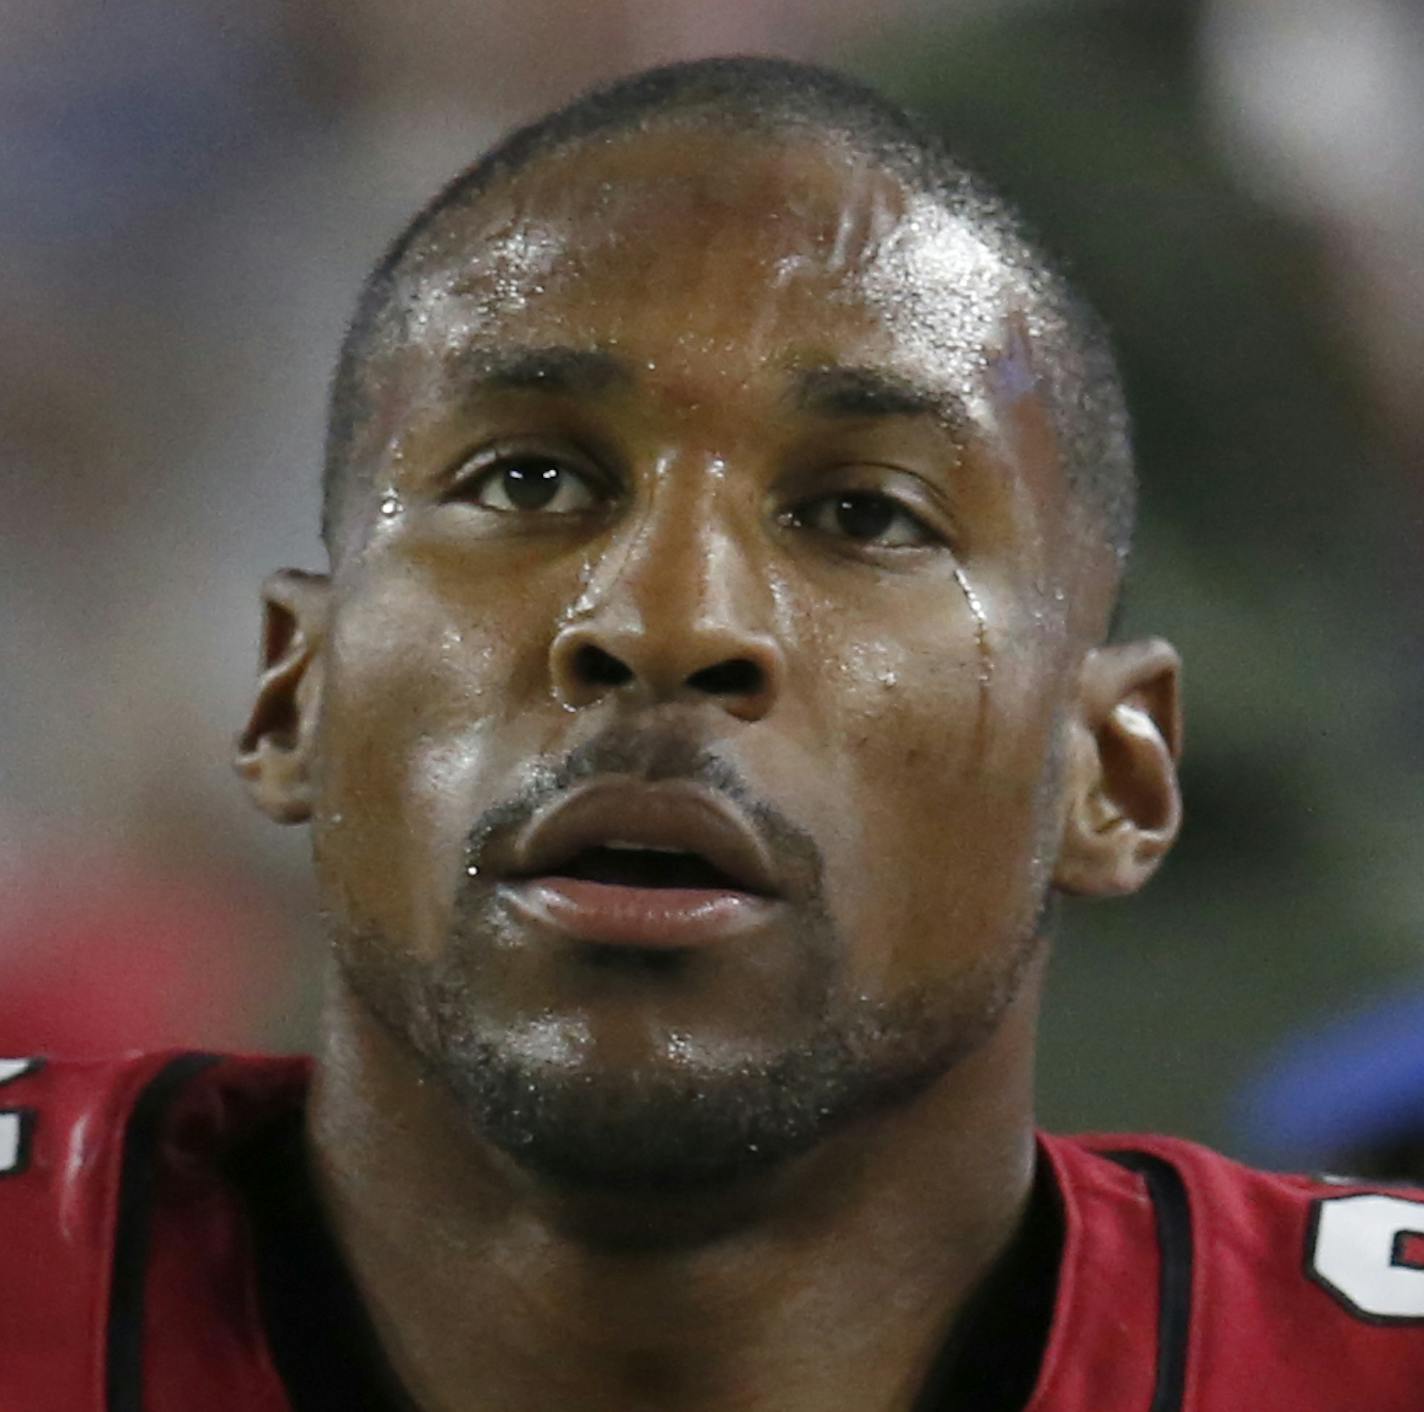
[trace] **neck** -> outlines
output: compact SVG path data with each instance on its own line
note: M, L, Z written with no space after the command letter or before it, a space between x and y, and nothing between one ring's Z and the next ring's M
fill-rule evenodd
M1021 1220L1032 1176L1031 1035L1038 976L1033 976L988 1042L928 1090L896 1111L861 1120L785 1168L717 1196L584 1198L550 1190L484 1143L452 1096L346 992L334 989L311 1113L311 1140L318 1188L391 1364L419 1405L430 1412L523 1412L564 1404L595 1412L711 1412L712 1408L908 1412L954 1320Z

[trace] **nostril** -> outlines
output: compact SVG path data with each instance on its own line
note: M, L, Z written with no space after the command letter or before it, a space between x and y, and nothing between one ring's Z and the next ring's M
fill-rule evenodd
M762 690L764 682L763 671L753 660L735 657L694 673L687 678L687 684L696 689L716 696L750 696Z
M576 677L587 685L620 687L632 680L633 674L630 668L615 656L592 644L586 644L578 649L573 664Z

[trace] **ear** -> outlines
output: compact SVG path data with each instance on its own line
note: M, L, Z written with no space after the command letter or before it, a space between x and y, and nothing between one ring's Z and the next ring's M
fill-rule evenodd
M279 823L306 822L312 811L312 770L321 685L321 650L329 606L330 584L326 576L285 569L271 576L262 586L263 620L260 675L252 713L236 744L235 767L257 806Z
M1076 719L1071 727L1065 771L1065 809L1062 838L1054 882L1061 891L1092 896L1124 895L1138 890L1154 872L1177 837L1182 809L1176 769L1181 743L1180 698L1180 658L1168 643L1156 639L1099 647L1084 658Z

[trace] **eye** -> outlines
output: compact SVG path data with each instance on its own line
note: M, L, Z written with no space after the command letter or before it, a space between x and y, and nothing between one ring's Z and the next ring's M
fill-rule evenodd
M789 513L794 524L864 544L893 548L924 546L937 542L938 538L920 519L890 496L872 492L851 492L825 496L806 502Z
M554 458L532 454L502 457L467 481L459 497L491 511L506 513L573 514L589 509L598 502L598 493L590 479Z

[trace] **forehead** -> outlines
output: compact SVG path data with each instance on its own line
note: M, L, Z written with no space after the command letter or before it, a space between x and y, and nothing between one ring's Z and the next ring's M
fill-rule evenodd
M395 343L453 363L484 345L594 343L640 357L714 363L724 379L741 383L788 361L873 362L973 399L986 396L986 365L1005 344L1009 318L1025 303L1021 279L984 232L867 158L831 140L761 137L673 127L588 141L538 160L482 195L472 208L447 212L407 261L397 305L402 316Z

